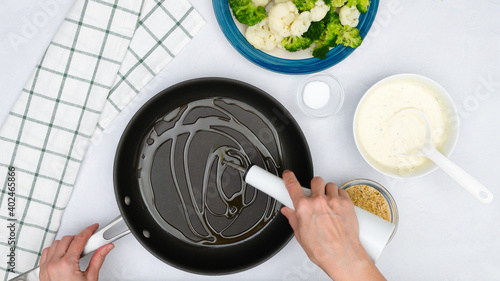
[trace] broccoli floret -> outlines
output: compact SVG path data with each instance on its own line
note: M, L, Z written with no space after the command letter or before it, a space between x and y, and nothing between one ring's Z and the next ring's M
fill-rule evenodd
M340 24L339 16L338 15L334 10L330 9L327 13L323 19L317 22L312 22L308 30L302 35L309 38L313 40L314 41L319 39L325 30L327 25L332 22L334 22Z
M252 26L258 23L262 20L267 17L265 7L255 5L252 0L228 0L229 5L232 10L235 17L240 23L248 25L248 26Z
M326 59L328 53L330 49L328 46L322 46L320 47L316 47L313 51L312 53L313 57L319 58L322 59Z
M366 13L370 4L370 0L357 0L357 2L356 6L358 10L362 13Z
M306 37L300 36L291 36L283 39L281 43L284 48L288 51L293 52L297 52L295 51L306 49L311 46L312 42L312 40Z
M342 29L342 25L339 23L333 22L329 22L331 23L328 23L321 39L320 37L320 40L324 42L323 44L328 46L330 47L334 47L339 43L336 43L336 40Z
M355 48L361 45L362 39L357 28L342 25L340 21L339 16L335 11L335 7L340 7L346 4L350 7L355 6L361 12L366 11L370 3L370 0L324 0L324 2L332 7L330 10L322 20L318 22L313 22L307 31L302 35L312 40L315 45L313 52L313 56L324 60L331 48L336 47L339 43L347 47Z
M336 40L336 44L341 44L347 47L355 48L361 45L362 39L357 28L348 26L344 26L341 30Z
M324 43L319 43L319 45L326 45L331 47L335 47L337 45L336 40L337 37L340 33L343 27L341 23L338 15L335 12L330 14L329 20L326 24L325 29L319 41Z
M324 31L326 26L324 22L320 21L316 22L312 22L309 28L302 36L310 39L313 41L315 41L319 39L320 38Z
M337 13L335 8L330 8L330 9L325 16L321 21L324 22L325 25L329 23L330 22L334 21L338 21L340 24L339 14Z
M362 13L366 13L370 4L370 0L347 0L347 1L346 5L351 8L352 6L356 6L357 9Z
M329 21L325 23L326 25L324 30L320 37L316 42L316 46L313 52L313 56L322 59L326 58L326 54L328 53L329 49L334 47L338 44L337 39L343 28L341 24L338 16L336 13L332 13L329 18Z
M312 9L315 5L315 0L293 0L292 2L296 5L297 9L301 12L308 11Z
M358 0L347 0L346 4L344 4L351 8L352 6L356 6L358 2Z
M340 21L339 15L334 11L330 13L329 12L328 18L328 22L327 20L326 25L329 25L331 29L335 25L342 27L342 25Z
M329 5L333 8L341 7L345 4L347 0L324 0L325 4Z

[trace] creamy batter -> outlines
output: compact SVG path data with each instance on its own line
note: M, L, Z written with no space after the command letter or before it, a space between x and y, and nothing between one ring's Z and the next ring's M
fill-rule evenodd
M424 113L429 121L432 131L432 141L439 151L446 142L449 136L450 121L447 106L441 95L434 90L419 82L408 79L399 79L386 82L371 90L360 104L355 122L355 132L359 147L372 164L381 170L388 173L403 176L411 175L431 163L426 157L413 155L404 156L408 154L414 154L422 144L425 137L425 123L415 112L408 112L398 113L407 108L414 108Z

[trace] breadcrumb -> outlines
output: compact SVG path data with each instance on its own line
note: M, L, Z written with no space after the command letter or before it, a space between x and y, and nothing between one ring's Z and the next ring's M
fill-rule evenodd
M388 203L384 197L379 191L372 187L365 185L354 185L345 189L349 195L355 206L356 206L374 214L390 222L391 221L391 217Z

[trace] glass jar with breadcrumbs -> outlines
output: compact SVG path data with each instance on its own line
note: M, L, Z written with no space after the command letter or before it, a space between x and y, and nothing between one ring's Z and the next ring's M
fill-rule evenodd
M355 179L344 184L339 188L346 190L354 204L356 206L380 217L396 225L388 243L389 243L394 236L398 227L399 218L398 209L395 200L387 189L377 182L367 179Z

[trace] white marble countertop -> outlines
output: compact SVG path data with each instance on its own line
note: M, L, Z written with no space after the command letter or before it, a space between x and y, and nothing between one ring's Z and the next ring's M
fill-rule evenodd
M92 144L83 164L71 199L66 210L58 236L76 233L94 221L104 225L120 214L114 196L112 178L113 160L117 144L124 128L137 109L156 93L173 84L192 78L209 76L228 77L248 82L266 91L280 101L298 121L310 145L316 174L339 184L355 178L368 178L380 182L392 193L399 207L400 223L396 235L384 251L376 265L389 280L498 280L500 275L500 186L497 181L500 168L500 19L500 0L485 0L479 1L449 0L411 1L390 0L382 1L374 24L362 46L342 62L325 71L336 76L344 86L346 97L344 105L338 114L322 119L314 119L305 115L296 104L296 89L305 76L279 74L262 69L243 58L225 39L216 21L210 1L190 0L207 22L204 28L188 45L138 96L98 141ZM351 129L354 111L360 98L369 87L382 78L399 73L415 73L430 77L449 91L460 113L460 131L458 143L450 158L475 176L498 197L489 205L482 205L440 170L418 179L398 180L386 177L371 168L362 158L355 146ZM0 2L0 81L2 96L0 107L0 124L4 121L11 107L74 0L55 0L23 1L5 0ZM283 250L266 262L247 271L227 276L200 276L177 270L155 258L130 235L115 242L116 247L107 258L101 272L101 280L328 280L327 276L310 262L296 241L292 240ZM24 40L14 44L9 39L9 34L21 35ZM30 33L22 33L26 24L34 24L35 30Z

